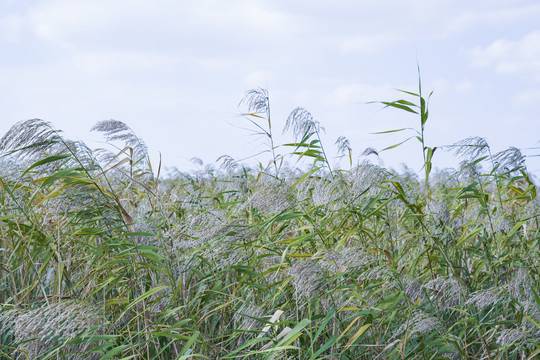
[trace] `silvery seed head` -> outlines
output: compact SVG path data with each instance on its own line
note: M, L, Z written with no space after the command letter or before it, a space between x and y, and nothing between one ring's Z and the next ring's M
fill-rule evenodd
M49 305L45 304L37 309L31 310L19 310L12 321L12 330L19 345L20 351L26 352L31 358L35 358L44 353L53 346L66 342L82 334L90 334L96 332L105 324L105 320L98 309L88 304L74 301L66 301ZM71 345L65 350L83 352L90 344L82 344L78 345ZM92 359L97 357L94 355L90 354L85 357L81 355L80 359Z
M221 162L221 164L219 168L227 173L232 172L234 172L239 166L237 162L231 156L227 155L221 155L217 160L217 162Z
M398 336L407 331L411 334L418 335L423 335L431 333L436 330L440 329L441 327L440 321L437 318L419 310L414 310L412 316L403 324L400 327L397 331L395 336Z
M120 141L133 148L138 153L136 154L142 157L147 155L147 147L141 138L137 137L130 127L121 121L111 119L97 122L92 128L91 131L95 131L103 133L104 136L107 141Z
M309 298L321 291L323 286L325 283L325 275L323 270L319 265L316 260L311 259L307 260L300 260L295 262L289 269L288 274L293 277L292 283L295 289L297 298L305 297Z
M412 277L408 276L403 276L401 279L401 284L402 284L405 295L409 298L411 302L416 303L419 299L423 302L425 300L425 296L424 292L422 288L422 283L418 280Z
M50 288L50 287L54 286L54 283L56 278L56 274L57 270L55 266L51 266L47 271L44 282L46 286Z
M540 328L537 326L540 322L540 310L538 304L534 301L525 301L521 303L521 307L524 309L524 313L528 316L523 317L521 327L529 332L532 337L536 339L540 339Z
M353 274L356 273L366 267L374 264L378 261L373 255L357 247L347 247L337 250L330 250L326 251L319 262L322 268L331 273L339 273L337 272Z
M234 172L229 172L223 176L216 180L214 187L214 192L223 194L225 200L232 200L237 198L241 198L243 195L247 194L249 190L247 179L241 172L238 171Z
M259 182L257 188L254 188L253 193L249 199L245 202L244 207L250 206L258 210L262 214L277 213L289 209L294 206L295 200L292 190L289 185L286 184L277 180L266 179Z
M395 271L387 266L376 266L361 273L359 277L358 276L358 281L377 282L382 280L386 281L386 287L395 287L396 283L397 275Z
M509 293L512 297L520 302L530 300L531 302L534 298L534 295L531 289L534 283L532 282L527 270L523 268L519 268L515 271L515 275L508 285L508 289Z
M19 314L19 310L15 309L1 309L0 314L0 334L4 334L5 332L9 331L15 327L16 321Z
M504 329L500 331L496 341L500 346L508 346L517 345L518 348L524 345L527 335L525 332L519 329Z
M15 161L15 158L11 156L0 156L0 175L4 182L13 181L20 181L20 176L24 171L23 167L21 166L20 162Z
M436 169L430 176L430 183L432 183L434 187L445 189L440 192L444 192L448 189L456 188L460 186L458 170L454 168L446 168L444 169Z
M449 276L447 277L439 277L430 281L423 286L430 294L431 300L437 303L439 309L444 310L457 306L462 303L462 300L466 293L465 287L460 283L458 279Z
M212 261L219 270L228 266L236 265L250 258L251 252L243 246L246 242L250 242L257 233L253 230L254 229L229 225L222 228L222 233L208 243L202 255L204 257L208 260Z
M477 307L481 310L487 307L507 300L506 295L504 288L500 287L494 287L474 292L470 294L468 299L465 303L465 305L469 305Z
M378 151L374 148L372 147L368 147L362 152L362 156L365 156L374 155L378 157L379 155Z
M450 223L451 215L450 211L448 209L448 204L441 198L439 197L427 202L426 206L427 210L427 215L433 218L437 225L441 224L445 226Z
M334 210L342 207L342 202L346 195L346 184L340 178L330 179L326 179L324 178L320 179L314 178L312 183L311 199L313 203L318 206L328 206Z
M292 111L287 119L286 124L284 128L283 133L285 133L289 130L291 130L294 136L297 141L307 134L312 133L318 133L325 130L320 126L319 122L314 119L310 112L305 109L301 107L297 107Z
M516 170L518 168L523 166L525 162L525 157L519 149L515 147L511 147L507 149L497 153L493 157L494 161L498 169L499 172L504 172Z
M335 145L336 144L338 148L338 154L343 156L344 155L348 155L352 151L351 147L350 142L345 136L340 136L336 141Z
M460 162L458 171L456 175L461 182L462 183L469 183L473 181L477 180L480 175L483 172L481 163L470 162L465 160L465 161Z
M268 113L270 108L269 105L269 95L267 89L261 88L255 88L257 89L252 89L246 92L239 105L243 104L247 105L248 111L258 114L264 113Z
M233 317L236 328L242 330L252 330L259 327L263 326L263 323L256 319L263 318L264 314L263 310L257 306L246 302L237 310Z
M381 168L366 161L365 161L350 171L345 176L345 180L350 184L348 198L348 203L357 204L361 202L362 198L371 195L377 195L381 190L379 186L382 181L388 178L388 172Z
M12 126L9 130L0 140L0 154L9 152L10 150L21 149L25 150L16 154L18 160L26 160L34 162L43 158L45 154L55 154L54 148L62 143L61 131L55 130L50 122L39 119L32 119L21 121Z
M148 162L148 149L144 141L136 135L132 129L123 122L111 119L97 122L91 130L102 133L107 142L113 142L118 141L122 143L121 147L129 147L128 152L124 153L130 160L130 166L137 166L148 181L151 177L151 173ZM107 149L96 149L94 152L103 165L109 168L114 164L115 158L117 159L116 163L122 160L117 158L118 154L114 151L110 151ZM122 167L116 167L113 172L123 172Z
M484 138L478 137L471 137L464 139L451 146L454 150L454 154L460 157L469 159L471 161L475 160L489 153L489 146L487 142Z

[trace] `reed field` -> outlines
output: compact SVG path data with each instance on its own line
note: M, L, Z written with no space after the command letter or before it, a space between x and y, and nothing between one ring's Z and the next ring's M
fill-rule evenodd
M196 172L161 175L160 164L150 162L146 145L124 122L112 120L98 122L92 130L101 133L111 147L93 150L80 141L70 141L50 123L37 119L17 123L0 139L0 359L489 359L540 359L540 237L538 188L525 166L525 157L517 147L493 154L487 141L475 136L448 147L429 147L423 133L428 122L428 100L420 86L414 92L400 92L404 100L378 103L403 116L415 116L417 128L386 130L417 144L424 165L420 175L410 171L397 172L375 165L382 151L367 149L360 158L344 136L335 143L322 144L320 123L304 108L293 109L284 130L291 142L276 144L270 115L269 94L264 88L247 91L240 105L248 125L266 146L265 161L251 168L224 155L215 166ZM452 151L461 162L457 169L436 170L432 164L441 151ZM333 169L329 155L337 150L346 166Z

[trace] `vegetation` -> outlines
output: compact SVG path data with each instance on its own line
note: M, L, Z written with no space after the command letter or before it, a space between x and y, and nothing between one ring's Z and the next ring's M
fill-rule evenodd
M427 147L424 131L428 117L427 100L419 93L404 92L414 99L382 103L416 115L421 123L414 137L421 144L425 175L421 180L412 172L397 173L377 166L366 160L353 166L352 150L346 137L338 138L338 152L349 159L349 170L333 169L320 137L322 128L306 109L296 108L287 121L286 130L292 132L293 142L279 146L274 143L268 93L263 88L248 91L241 105L246 107L245 116L268 144L269 164L252 170L224 156L221 167L159 179L160 168L153 169L144 143L123 123L112 120L100 122L92 129L102 133L110 145L122 144L116 151L89 149L84 143L67 140L47 122L36 119L17 124L0 140L0 327L0 359L442 359L532 359L540 354L539 204L536 187L524 165L524 157L516 147L493 155L485 140L473 137L447 148L463 159L459 170L432 170L433 147ZM300 158L308 168L302 171L286 164ZM364 154L379 156L370 148Z

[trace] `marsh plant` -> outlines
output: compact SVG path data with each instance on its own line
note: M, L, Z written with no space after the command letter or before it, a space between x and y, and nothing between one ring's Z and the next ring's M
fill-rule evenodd
M427 102L420 85L417 92L403 92L417 101L400 100L383 104L415 114L421 121L414 138L421 143L424 165L423 178L407 168L401 172L386 169L368 160L383 153L370 148L356 164L350 142L342 136L337 142L336 156L349 158L349 169L333 169L329 161L331 147L322 146L322 125L304 108L295 108L287 120L284 135L292 136L290 142L277 145L272 123L268 90L249 90L240 105L246 108L245 116L257 134L264 137L270 165L251 168L227 155L216 166L204 167L199 159L198 171L159 178L159 164L151 164L145 144L124 122L111 120L99 123L92 129L103 134L108 148L92 149L82 143L68 140L48 122L36 119L16 124L0 141L0 359L10 359L533 359L540 356L539 204L537 187L525 166L523 153L517 147L493 154L485 139L474 137L440 149L451 150L464 161L458 169L436 170L432 165L435 148L425 145L424 127L428 118Z

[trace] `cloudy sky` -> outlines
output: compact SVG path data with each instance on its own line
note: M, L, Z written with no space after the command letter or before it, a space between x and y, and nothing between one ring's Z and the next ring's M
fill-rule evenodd
M540 149L526 149L540 146L540 3L533 0L424 1L370 0L199 0L195 1L173 0L0 0L0 134L18 121L31 118L47 119L70 137L85 140L92 147L99 147L98 136L88 131L99 120L114 119L126 122L148 145L154 160L160 151L165 165L186 169L195 167L189 160L195 156L210 164L224 154L240 159L264 150L263 140L249 134L247 121L240 116L238 104L246 90L259 87L268 88L277 143L289 142L291 137L280 133L290 111L299 105L308 109L327 131L323 139L332 157L336 154L334 142L340 134L349 137L356 159L367 146L380 149L400 141L404 135L373 135L374 132L400 127L417 127L418 120L408 114L365 102L377 100L398 100L401 96L395 89L416 90L418 78L416 64L420 63L424 91L433 90L426 136L429 146L449 145L469 136L484 136L495 152L515 145L529 155L540 154ZM411 143L400 150L381 153L385 165L397 168L402 162L419 172L421 165L421 151L417 143ZM457 164L449 154L435 154L434 165L440 168ZM528 165L533 173L540 175L540 158L528 157Z

